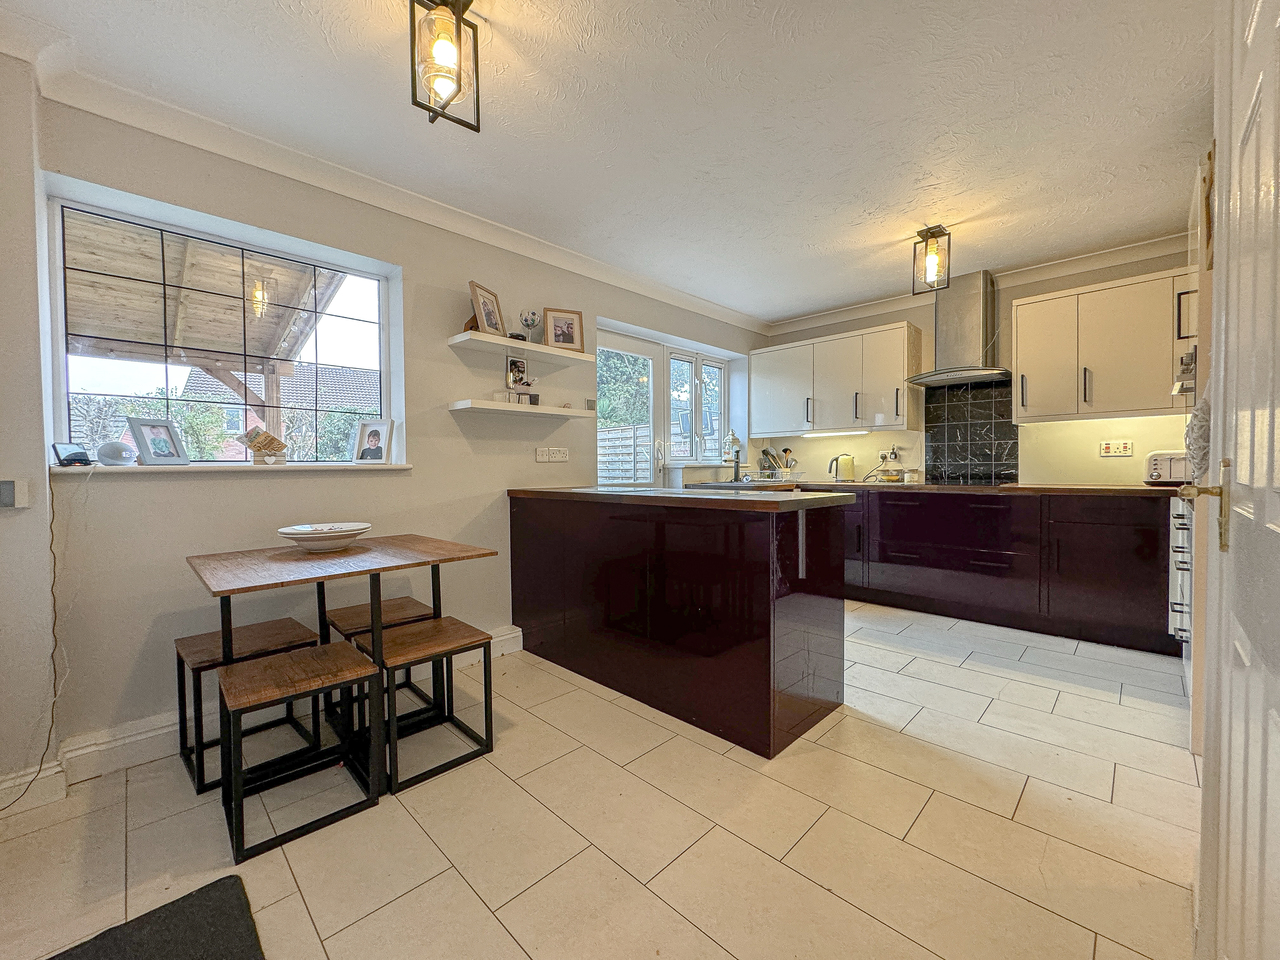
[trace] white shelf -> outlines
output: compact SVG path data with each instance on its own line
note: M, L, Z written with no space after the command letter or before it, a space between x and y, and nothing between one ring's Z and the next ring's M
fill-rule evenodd
M550 417L567 419L582 418L596 419L595 411L549 406L516 404L494 401L466 399L449 403L449 410L454 411L470 410L479 412L509 414L525 416Z
M597 360L594 354L589 354L533 343L515 340L477 331L467 331L448 338L450 347L478 350L494 354L503 354L526 359L531 359L562 366L568 366L583 363L593 363Z
M50 478L93 474L103 476L155 475L182 476L218 474L250 474L262 476L288 476L304 472L355 473L380 473L409 471L413 469L411 464L352 463L334 462L309 462L304 461L273 465L259 465L246 462L201 462L183 465L144 465L110 466L96 464L89 466L68 466L49 465Z

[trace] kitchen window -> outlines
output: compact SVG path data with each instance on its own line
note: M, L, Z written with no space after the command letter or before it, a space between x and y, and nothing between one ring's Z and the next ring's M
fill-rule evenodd
M337 266L68 202L56 202L53 211L65 353L65 390L67 437L91 450L110 440L132 445L127 416L173 420L192 461L244 462L252 457L236 436L258 425L286 442L291 462L350 461L355 429L360 420L382 418L388 406L387 279Z
M722 457L721 447L726 409L724 401L726 380L724 362L700 355L668 352L669 409L670 417L668 459L673 462L720 462Z

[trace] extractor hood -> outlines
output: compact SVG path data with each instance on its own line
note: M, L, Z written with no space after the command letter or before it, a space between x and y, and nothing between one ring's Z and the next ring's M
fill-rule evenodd
M989 272L981 271L950 279L949 287L935 292L935 369L908 379L909 383L924 386L941 386L964 383L979 383L1011 378L1010 371L997 365L997 324L994 280Z

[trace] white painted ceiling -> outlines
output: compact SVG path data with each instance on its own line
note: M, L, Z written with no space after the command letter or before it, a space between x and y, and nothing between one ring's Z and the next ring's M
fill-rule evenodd
M920 226L941 221L954 231L954 272L1012 269L1183 232L1196 162L1212 138L1212 0L805 0L793 4L772 0L475 0L481 23L482 133L438 122L408 104L408 0L0 0L12 23L34 23L70 40L71 69L436 200L770 323L909 292L911 239Z

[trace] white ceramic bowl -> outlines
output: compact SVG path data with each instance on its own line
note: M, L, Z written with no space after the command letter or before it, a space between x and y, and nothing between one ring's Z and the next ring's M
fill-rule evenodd
M340 522L336 523L301 524L277 529L278 535L293 542L307 552L332 552L344 549L362 535L371 529L371 524L360 522Z

